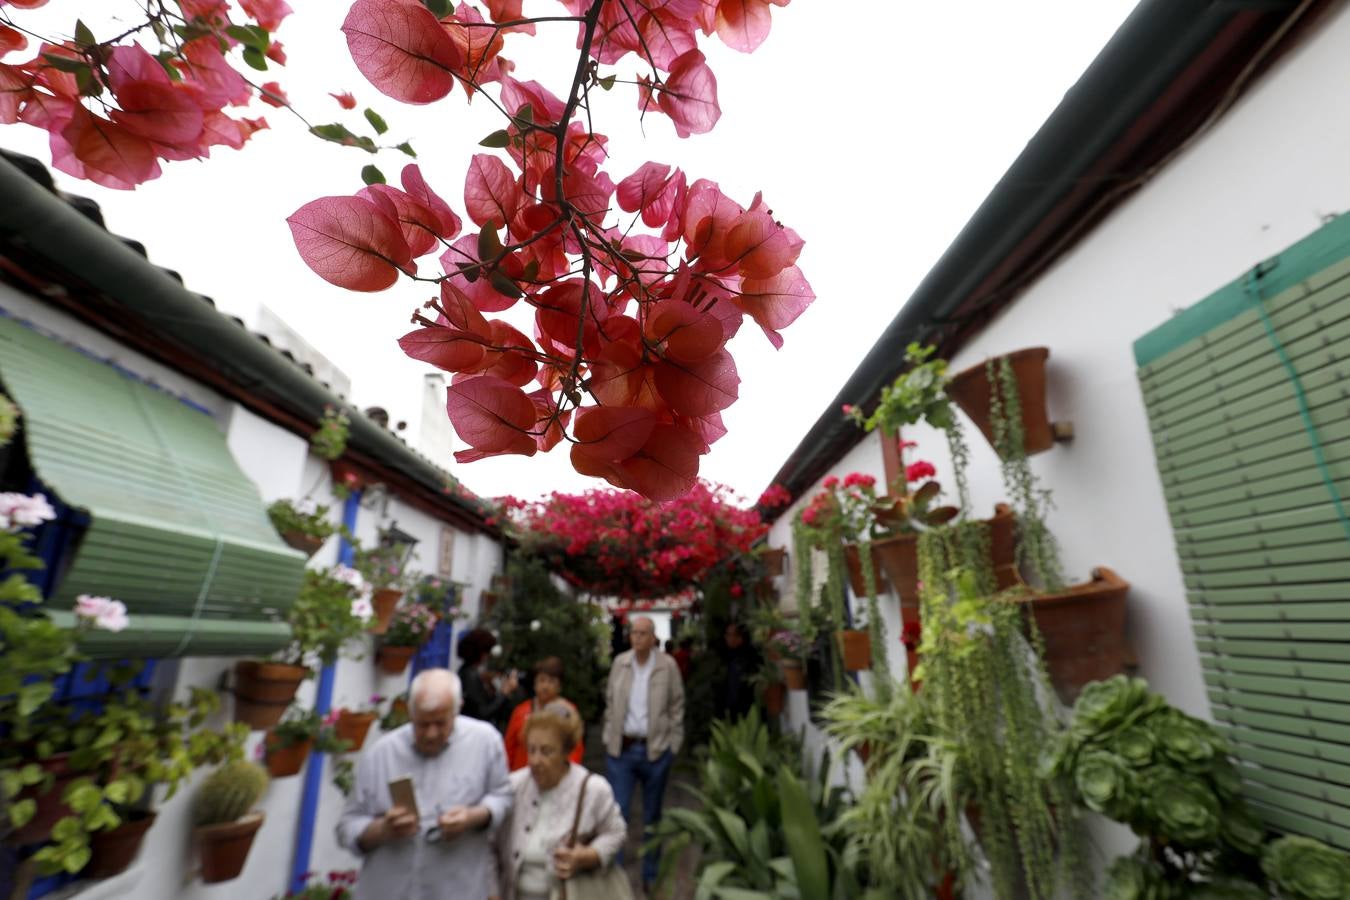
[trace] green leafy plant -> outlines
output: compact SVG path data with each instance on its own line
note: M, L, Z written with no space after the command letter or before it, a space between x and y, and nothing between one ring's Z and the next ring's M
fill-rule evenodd
M419 647L428 640L436 626L439 618L429 607L419 603L405 603L396 609L385 633L381 638L383 645Z
M824 728L843 754L854 750L867 754L863 786L853 803L839 815L836 824L846 837L845 853L870 874L873 883L888 888L888 896L917 900L930 897L948 871L970 872L976 863L963 841L952 842L945 822L960 818L970 797L962 781L959 748L936 736L928 691L912 694L898 687L882 696L869 696L857 688L837 696L823 709Z
M1155 883L1195 886L1241 883L1260 884L1257 862L1266 833L1240 797L1240 779L1224 742L1213 727L1170 706L1141 679L1120 676L1087 685L1077 701L1069 730L1061 737L1051 763L1051 772L1061 777L1077 802L1129 827L1144 840L1137 854L1113 866L1107 883L1118 896L1147 896Z
M293 532L321 540L325 540L337 531L337 527L329 520L330 508L325 505L317 505L307 499L296 501L280 499L271 504L267 511L274 528L280 533Z
M349 435L350 421L346 413L328 404L325 408L318 429L310 435L310 445L316 455L331 461L340 458L345 451Z
M1350 855L1310 838L1297 836L1285 836L1273 841L1266 847L1261 859L1261 868L1283 900L1325 900L1350 896Z
M230 823L238 820L248 813L266 791L269 781L266 771L255 763L244 760L235 760L222 765L206 778L196 794L194 806L194 824L199 827Z
M372 590L396 590L405 591L418 583L421 575L407 569L404 562L405 548L399 545L378 540L374 546L368 547L356 545L353 556L353 567L360 573Z
M337 737L333 724L336 714L326 718L314 710L307 710L297 707L291 707L279 723L269 730L268 749L284 749L309 742L313 751L325 753L343 753L350 749L350 743Z
M364 634L372 614L365 583L358 573L344 566L337 566L329 570L306 570L301 590L289 613L292 641L280 656L287 663L312 667L316 664L326 665L333 664L352 640Z
M921 645L923 693L930 695L934 733L956 750L956 762L980 820L980 845L989 864L993 888L998 896L1014 896L1023 886L1031 898L1050 898L1061 888L1070 888L1086 896L1081 824L1069 790L1061 781L1045 778L1040 765L1042 752L1062 730L1054 715L1043 706L1040 698L1048 695L1048 679L1036 648L1035 631L1030 647L1023 635L1024 616L1015 596L990 594L975 573L961 568L951 556L961 550L952 532L925 534L920 539L922 641ZM961 840L957 817L948 817L944 823L951 847Z
M383 731L391 731L407 723L410 719L407 693L391 698L389 707L382 715L379 721L380 726Z

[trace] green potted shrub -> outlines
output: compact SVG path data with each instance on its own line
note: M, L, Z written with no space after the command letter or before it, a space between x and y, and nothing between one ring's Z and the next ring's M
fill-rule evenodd
M274 660L243 660L235 665L235 721L247 723L251 729L266 729L276 724L294 698L301 682L312 673L313 667L333 664L350 642L364 634L371 617L371 609L364 581L358 572L347 566L339 565L327 570L307 570L300 592L288 616L293 640Z
M205 779L195 798L194 813L194 840L199 850L201 879L206 883L216 883L233 879L240 874L256 834L263 822L264 813L252 809L266 790L269 780L266 772L257 764L243 760L235 760L220 767Z
M330 508L326 505L317 504L307 497L297 501L278 499L269 506L267 511L273 526L289 546L312 557L338 529L330 520Z
M273 779L297 775L313 750L323 753L345 753L351 748L350 743L338 737L335 728L336 712L325 718L316 711L292 707L282 720L270 729L264 741L264 758L268 773Z

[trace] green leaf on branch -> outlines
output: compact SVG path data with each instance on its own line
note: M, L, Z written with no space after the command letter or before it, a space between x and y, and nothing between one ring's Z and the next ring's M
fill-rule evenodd
M373 154L378 151L378 147L371 138L357 135L339 123L333 123L311 127L310 133L322 139L345 146L354 146Z
M481 228L477 242L477 253L480 260L486 261L497 258L502 252L503 246L496 231L492 226L492 222L490 221Z
M532 104L527 104L522 105L513 118L513 120L523 131L534 125Z
M198 38L212 35L214 31L209 27L191 23L173 26L173 31L185 41L191 41Z
M254 47L244 47L242 54L243 61L252 68L259 71L266 71L268 67L267 60L263 52Z
M510 143L510 135L508 131L504 130L499 130L490 134L479 142L480 146L491 148L506 148Z
M494 290L503 295L513 299L519 299L524 293L520 287L512 280L500 272L493 271L489 276L489 281Z
M606 91L612 90L616 82L616 75L610 75L603 78L599 79L597 83L599 87Z
M387 181L381 170L374 165L365 165L361 171L361 178L366 185L381 184L387 184Z
M37 810L36 800L32 798L27 798L9 805L9 818L12 825L16 828L22 827L32 820Z
M76 79L79 92L81 96L96 97L103 93L103 85L95 76L92 70L88 68L84 68L76 72Z
M226 34L248 48L253 48L265 53L270 44L270 34L264 29L255 25L231 25L226 28Z
M88 72L89 66L87 62L81 58L73 58L51 53L43 54L43 59L52 67L67 73L76 74L82 71Z
M74 32L76 42L82 46L86 47L90 47L94 46L98 43L92 32L83 21L77 19Z
M378 135L382 135L388 131L388 126L384 119L372 109L368 108L364 112L364 116Z
M410 143L405 141L406 142L401 143L394 148L413 158L417 158L417 155Z
M49 700L53 693L54 687L51 682L37 682L23 686L18 692L18 710L20 715L24 717L30 716L45 703Z
M447 16L452 12L454 7L451 0L423 0L424 5L439 18L443 18Z

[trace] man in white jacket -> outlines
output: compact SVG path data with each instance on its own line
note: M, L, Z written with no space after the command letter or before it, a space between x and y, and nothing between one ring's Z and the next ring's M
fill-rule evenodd
M684 684L675 660L658 649L654 623L647 616L632 619L630 635L632 649L614 658L607 682L607 701L603 734L607 754L606 773L625 820L630 821L631 798L638 782L642 782L644 828L649 830L661 817L665 787L673 760L682 745L684 729ZM659 851L654 850L644 855L642 873L644 887L649 888L658 873Z
M460 678L446 669L429 669L417 675L410 689L410 722L383 736L358 762L354 788L336 828L339 844L364 858L355 892L357 900L483 900L494 883L495 864L490 843L491 834L505 818L513 801L501 736L492 725L458 714L461 702ZM405 778L412 780L417 811L395 803L388 785Z

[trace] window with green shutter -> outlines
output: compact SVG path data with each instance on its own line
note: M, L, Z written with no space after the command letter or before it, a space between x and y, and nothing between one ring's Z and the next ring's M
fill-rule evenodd
M1213 715L1243 763L1249 800L1270 825L1350 849L1350 517L1350 215L1334 221L1138 340L1133 348Z
M90 631L80 648L93 657L148 657L264 654L285 644L290 634L284 618L300 587L305 557L284 545L272 528L255 485L241 472L213 418L179 399L5 317L0 317L0 383L23 411L25 444L35 475L63 504L86 513L89 523L47 602L58 622L68 625L76 596L83 594L110 596L127 604L132 625L123 632Z

